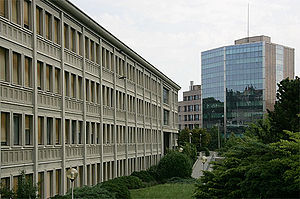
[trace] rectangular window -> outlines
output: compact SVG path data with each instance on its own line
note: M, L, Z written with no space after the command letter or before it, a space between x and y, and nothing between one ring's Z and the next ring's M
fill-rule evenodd
M52 22L51 24L51 14L46 12L45 17L45 33L46 39L51 40Z
M43 70L43 63L38 61L37 64L37 87L40 91L42 88Z
M0 47L0 80L4 81L8 81L8 71L9 73L8 66L8 50L5 49Z
M163 103L169 104L169 90L164 87L163 90Z
M60 93L60 69L59 68L55 68L55 87L54 92L56 93Z
M20 140L21 130L22 120L22 116L19 114L13 114L13 123L14 139L14 145L20 145Z
M0 3L0 16L7 18L7 14L8 4L7 5L8 1L6 0L1 0Z
M90 101L90 93L89 84L89 80L86 79L86 100L89 101Z
M18 0L11 0L12 6L12 21L15 23L20 24L20 1Z
M89 40L86 36L85 38L85 58L89 59L89 46L88 48L89 44Z
M24 28L30 29L30 23L31 11L30 13L31 9L31 6L29 1L28 0L24 0Z
M68 96L69 96L69 73L65 71L65 95Z
M164 118L164 125L168 125L169 123L169 111L168 110L164 110L164 116L163 114Z
M47 145L51 145L53 143L52 139L53 141L53 119L51 118L47 118L47 128L46 126L47 134Z
M38 175L38 193L41 198L44 198L44 174L43 172L39 172Z
M82 55L81 42L81 33L79 32L77 32L77 36L76 40L77 44L76 47L77 45L77 54L78 54Z
M78 144L82 144L82 132L83 128L82 130L83 124L83 122L81 121L79 121L78 126L79 124L78 129Z
M56 121L56 125L55 129L56 127L56 132L55 137L56 135L55 139L56 145L57 145L61 144L60 139L61 141L61 119L56 118L55 123Z
M32 129L32 116L28 115L25 115L25 145L32 145L33 132Z
M90 58L93 62L94 60L94 43L91 39L90 41Z
M79 99L80 99L84 98L82 96L82 77L78 76L78 84L77 91Z
M44 132L43 128L44 126L43 121L44 123L43 117L38 117L38 144L41 145L43 144L43 130Z
M72 144L77 144L75 143L76 137L76 121L73 120L72 123Z
M64 24L64 47L67 48L68 48L69 44L68 46L69 42L69 38L68 33L69 35L68 26L69 25Z
M59 195L61 192L61 171L62 170L59 169L55 170L56 176L56 195Z
M42 35L43 31L42 33L43 27L43 18L42 20L43 15L42 13L42 9L38 7L36 7L36 30L38 35Z
M76 42L75 40L76 38L76 33L74 29L72 28L71 27L70 41L70 49L74 52L76 52L76 44L75 46Z
M9 121L9 113L6 113L2 112L1 115L1 145L6 146L8 145L8 141L9 127L10 122Z
M91 90L90 94L91 92L91 101L94 102L95 102L95 84L92 80L90 88Z
M45 81L46 85L46 91L51 91L51 86L52 80L51 82L52 78L52 66L48 65L46 65L46 83Z
M53 171L47 171L47 180L46 184L47 188L47 192L46 192L47 194L46 198L51 198L49 197L53 196L53 185L52 187L53 181Z
M58 30L60 30L60 26L58 25L60 25L59 21L60 20L54 17L54 42L58 44L60 43L59 37L60 39L59 35L60 31Z
M65 122L65 144L70 144L69 133L70 127L69 129L70 122L71 121L66 119Z
M21 58L20 54L14 52L13 55L13 83L16 84L20 85L21 83L21 76L20 78L21 72L21 64L20 62Z
M8 177L4 178L1 178L1 187L3 188L10 189L10 178Z
M71 75L71 90L70 88L71 93L71 97L75 98L76 96L76 89L75 91L76 87L75 83L76 81L76 75L72 74Z
M25 86L28 87L32 87L32 82L31 84L32 77L31 79L32 75L32 71L31 58L27 57L25 57L25 72L24 70L25 74Z
M90 128L89 123L90 122L86 122L86 144L89 144L90 140L89 135L90 133L89 128L90 130L89 126Z

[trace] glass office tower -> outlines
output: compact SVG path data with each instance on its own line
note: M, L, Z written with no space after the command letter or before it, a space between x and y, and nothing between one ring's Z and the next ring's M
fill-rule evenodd
M272 110L275 102L276 92L276 84L286 77L294 78L294 49L271 43L270 37L262 36L246 38L235 41L235 45L227 46L206 51L201 53L202 86L203 128L210 128L215 125L219 125L221 130L228 135L232 132L238 134L242 134L248 124L258 119L262 119L266 109Z

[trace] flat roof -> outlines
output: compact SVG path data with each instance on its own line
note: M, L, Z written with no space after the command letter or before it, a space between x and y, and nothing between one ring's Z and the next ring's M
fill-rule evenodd
M61 8L62 8L83 23L92 30L94 31L103 37L112 44L114 45L133 59L144 66L145 66L151 71L177 89L180 90L181 88L180 86L164 74L151 64L141 56L116 37L90 17L76 6L68 0L49 0L53 3Z

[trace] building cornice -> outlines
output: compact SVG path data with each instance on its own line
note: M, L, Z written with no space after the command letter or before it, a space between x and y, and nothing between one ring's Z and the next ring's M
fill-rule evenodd
M96 33L97 33L120 50L121 51L122 51L129 56L142 65L147 67L147 69L148 69L166 82L173 86L175 88L179 90L181 89L181 87L169 78L146 60L125 44L99 24L85 13L82 11L68 0L51 0L49 1L56 5L60 8L69 13L78 20L85 24L85 25Z

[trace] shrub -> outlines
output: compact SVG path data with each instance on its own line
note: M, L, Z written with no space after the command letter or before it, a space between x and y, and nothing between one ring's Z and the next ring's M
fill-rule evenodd
M192 163L189 157L186 156L186 155L179 152L174 151L164 156L160 161L158 165L157 172L158 176L160 180L164 180L173 177L182 177L180 178L190 177L192 172Z
M147 169L147 171L155 180L159 180L159 179L157 171L158 165L155 165L151 166L151 167Z
M130 199L130 193L126 185L120 181L109 180L95 186L100 186L102 188L106 189L110 192L115 194L115 198L120 199Z
M106 189L97 185L96 186L89 187L91 186L87 186L76 188L74 190L74 198L78 198L93 199L106 199L110 198L115 199L115 193L110 192ZM71 199L71 192L68 192L67 194L63 196L59 195L52 197L52 199Z
M137 172L138 171L134 171L131 175L131 176L135 176L137 177L144 182L150 182L155 181L154 177L151 175L149 171L145 171L144 170Z
M125 184L124 185L129 189L137 189L142 188L144 187L142 181L142 180L135 176L121 176L123 177L119 177L111 180L114 182L119 183Z
M183 147L182 146L183 150L182 153L186 155L191 159L193 163L197 160L197 150L195 145L194 144L186 143L185 143Z
M106 198L115 198L115 194L111 192L104 188L98 186L88 187L90 186L85 186L81 188L75 188L74 191L74 198L82 198L91 199L95 198L99 199ZM67 194L70 195L70 194L71 193Z

